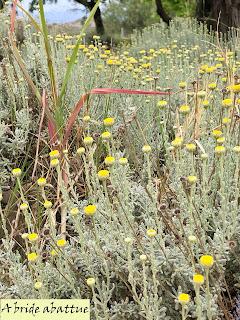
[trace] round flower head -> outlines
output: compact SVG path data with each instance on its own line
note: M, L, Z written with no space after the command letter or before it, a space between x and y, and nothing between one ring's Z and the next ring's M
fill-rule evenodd
M179 84L179 88L183 89L186 88L187 84L186 82L179 82L178 86Z
M202 103L203 107L207 108L210 104L211 103L207 100L203 100Z
M147 256L145 254L141 254L143 255L140 255L140 260L144 262L147 260Z
M217 85L216 83L210 83L208 86L208 88L212 90L216 89Z
M28 233L24 233L21 235L22 239L26 240L24 239L28 239Z
M89 115L87 115L83 117L83 122L87 122L86 123L90 121L91 119Z
M111 133L108 131L106 131L101 134L101 138L105 141L108 141L111 137Z
M237 84L227 87L227 89L235 93L239 93L240 91L240 84Z
M144 145L142 148L143 153L150 153L152 149L151 146L147 145Z
M224 154L226 152L226 148L223 146L216 146L215 149L215 154L220 155Z
M219 143L220 145L224 143L225 141L225 137L219 137L219 139L218 137L216 141L218 145Z
M81 155L85 153L85 148L83 147L81 147L77 149L77 154L80 155Z
M16 177L20 177L22 172L20 168L14 168L12 171L13 176Z
M222 100L222 106L227 107L231 107L233 104L233 100L229 98L225 98L227 99Z
M231 123L231 118L225 117L222 119L222 124L226 125L230 123Z
M192 184L196 183L198 179L197 178L196 176L189 176L188 175L187 180L190 184Z
M57 240L57 246L60 247L65 247L67 243L68 242L64 239L61 239Z
M207 160L208 158L208 154L206 153L202 153L201 156L202 161L203 160Z
M93 143L93 138L89 136L90 137L85 137L83 141L85 145L91 146Z
M110 117L106 118L103 120L104 125L108 127L113 126L115 122L115 119Z
M35 262L38 258L38 254L34 252L29 253L27 254L27 258L29 262Z
M239 155L240 151L240 146L235 146L232 150L236 153L238 153Z
M52 206L52 202L48 200L47 199L44 203L45 210L46 209L50 209Z
M183 305L188 304L190 302L190 298L189 294L183 293L182 293L178 295L178 299L179 303L181 303Z
M181 146L183 142L183 138L179 137L176 137L171 143L172 146L176 148Z
M79 214L79 210L76 206L74 209L73 207L70 211L71 215L74 216L78 215Z
M91 287L93 287L95 284L95 279L93 278L88 278L86 281L88 286Z
M42 187L44 187L46 184L46 178L42 177L41 177L37 180L37 184Z
M148 229L147 232L147 236L150 237L155 237L157 233L156 230L152 229Z
M181 107L180 105L179 112L183 114L188 114L190 111L190 106L186 105L182 105Z
M38 237L38 234L36 233L30 233L32 234L28 234L28 239L30 242L34 242L37 241Z
M206 268L211 268L213 266L214 262L214 258L210 255L205 255L201 256L201 257L199 261L202 266Z
M107 156L109 157L106 157L104 162L105 162L106 165L111 166L115 163L115 158L111 156Z
M204 282L204 276L200 274L194 274L193 277L193 283L196 285L202 285Z
M84 213L88 216L92 216L96 213L97 209L96 205L89 205L85 207L84 208Z
M39 281L35 283L34 286L35 289L38 290L42 288L42 282L39 282Z
M59 158L60 156L60 154L58 150L54 150L50 152L49 155L51 159Z
M52 159L50 162L50 166L54 168L58 166L59 164L59 160L56 158Z
M108 170L102 170L98 171L98 177L100 181L104 181L108 179L109 178L109 174L110 174Z
M222 136L222 134L223 134L221 130L214 130L213 129L212 134L214 138L218 138Z
M159 108L163 108L163 107L167 106L167 101L165 100L159 100L157 104L157 105Z
M204 98L206 94L206 92L204 91L199 91L198 93L197 91L197 96L201 98Z
M189 236L188 237L188 241L191 243L196 243L197 241L197 240L196 236L192 235L191 235Z
M185 146L188 151L190 152L194 152L196 149L196 145L192 143L188 143L190 144L186 144L186 146Z
M26 202L25 202L20 205L20 209L23 211L27 210L29 207L28 203Z
M125 166L123 165L127 165L128 161L128 159L123 157L119 159L119 164Z

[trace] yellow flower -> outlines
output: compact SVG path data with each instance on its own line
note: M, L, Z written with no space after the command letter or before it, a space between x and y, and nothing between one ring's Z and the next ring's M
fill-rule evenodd
M85 148L83 147L81 147L77 149L77 154L80 155L81 155L85 153Z
M168 102L167 104L167 101L163 100L159 100L161 101L158 101L157 106L161 108L162 108L166 106L167 106Z
M225 137L221 137L217 138L216 142L218 143L216 144L223 144L225 141Z
M28 240L32 242L36 241L38 238L38 234L36 233L30 233L32 234L28 234Z
M107 170L101 170L98 172L98 176L99 180L103 181L108 179L109 177L109 171Z
M57 167L59 164L59 160L56 158L52 159L50 162L50 166L53 167Z
M115 162L115 158L111 156L107 156L105 159L105 161L104 161L106 165L110 166L114 164Z
M239 93L240 91L240 84L237 84L227 87L227 89L234 92L235 93Z
M205 255L201 256L201 257L199 261L202 266L207 268L211 268L213 266L214 262L214 258L210 255Z
M188 143L190 144L186 144L186 146L185 146L188 151L190 152L194 152L196 149L196 145L192 143Z
M180 113L187 114L190 112L190 106L186 105L182 105L181 107L180 105L179 111Z
M223 146L216 146L215 149L215 153L218 155L224 154L226 152L226 148Z
M227 82L227 78L226 77L222 77L221 80L224 84L225 83Z
M179 84L179 88L183 89L186 88L187 84L186 82L179 82L178 86Z
M20 168L14 168L12 171L13 176L16 177L20 177L22 172Z
M142 148L143 153L150 153L152 148L150 148L152 147L148 145L144 145Z
M54 150L50 152L49 155L51 159L59 158L60 156L60 154L58 150Z
M124 157L123 157L119 159L119 164L122 165L126 165L128 163L128 159Z
M34 252L29 253L27 254L27 258L29 262L33 262L37 260L38 258L38 254Z
M204 276L200 274L194 274L193 277L193 283L197 285L202 285L204 282Z
M23 211L27 210L29 207L28 203L26 202L25 202L20 205L20 209Z
M24 240L28 238L28 233L23 233L21 236L23 240L24 238Z
M42 282L37 281L34 285L34 287L37 291L38 290L42 288Z
M188 176L187 179L190 184L192 184L196 183L198 179L197 178L196 176Z
M230 123L231 122L231 118L225 117L222 119L222 124L225 124L226 125Z
M190 302L190 298L189 294L183 293L182 293L178 295L178 299L179 303L182 303L180 304L184 305Z
M85 207L84 208L84 213L88 216L92 216L96 213L97 209L97 206L95 205L89 205Z
M115 122L115 119L110 117L106 118L103 120L104 125L108 127L109 126L110 127L111 125L112 127Z
M46 178L42 177L40 177L37 181L38 185L42 187L44 187L46 184Z
M93 138L89 136L87 137L85 137L83 141L85 145L87 145L91 146L93 142Z
M74 216L78 215L79 211L79 210L76 206L74 209L73 207L70 211L71 215Z
M52 202L47 200L44 202L44 205L45 209L50 209L52 206Z
M106 131L101 134L102 139L106 141L110 139L111 137L111 133L108 131Z
M147 256L145 254L141 254L143 255L140 255L140 260L144 262L147 260Z
M181 146L183 142L183 138L179 137L176 137L171 143L172 146L175 147L180 147Z
M222 106L227 107L231 107L233 104L233 100L229 98L222 100Z
M217 86L217 84L215 83L210 83L208 86L209 89L214 90Z
M212 134L215 138L220 138L218 137L222 136L223 132L222 134L222 131L218 130L214 130L213 129Z
M65 247L67 243L68 242L64 239L61 239L57 240L57 246L60 247Z
M205 97L206 93L205 91L198 91L197 94L197 96L201 98Z
M93 278L88 278L86 281L88 286L91 287L93 287L95 284L95 279Z
M155 237L157 233L156 230L152 229L148 229L147 232L147 236L151 237Z
M206 107L204 108L208 107L210 103L209 100L203 100L202 103L203 107Z
M191 235L187 237L189 238L188 239L190 243L196 243L197 241L197 240L196 236L192 235Z
M100 36L96 35L93 35L93 39L96 40L100 40Z

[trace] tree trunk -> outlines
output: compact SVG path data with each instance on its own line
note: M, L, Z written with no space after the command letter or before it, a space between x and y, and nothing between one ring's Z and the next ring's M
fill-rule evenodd
M94 20L96 28L96 33L101 36L105 34L105 30L102 18L102 16L100 8L98 7L94 16ZM96 3L96 1L94 0L89 1L87 0L74 0L77 2L83 5L90 11L92 10Z
M162 2L161 0L155 0L156 4L156 9L157 13L164 22L167 23L168 27L169 26L171 19L166 12L163 7Z
M240 0L197 0L196 16L199 21L207 21L208 26L212 26L214 30L218 30L222 32L228 31L229 27L234 27L236 28L240 26Z

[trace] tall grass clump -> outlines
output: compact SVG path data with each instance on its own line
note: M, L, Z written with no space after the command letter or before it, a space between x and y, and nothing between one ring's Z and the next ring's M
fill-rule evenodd
M25 41L17 46L13 32L9 40L0 40L4 54L0 67L1 78L0 105L1 172L0 213L2 222L0 256L0 297L9 298L91 298L92 319L151 319L238 319L240 278L239 267L239 160L240 152L239 117L240 98L238 30L230 32L228 43L221 37L209 32L193 20L175 20L167 30L162 24L145 29L142 34L134 33L131 45L109 48L95 35L89 45L81 38L67 34L47 35L43 9L40 4L42 25L27 24L24 28Z

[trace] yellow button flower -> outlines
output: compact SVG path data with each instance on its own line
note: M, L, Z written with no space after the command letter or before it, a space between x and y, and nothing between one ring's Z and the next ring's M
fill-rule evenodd
M222 100L222 106L227 107L231 107L233 104L233 100L229 98L225 98L227 99Z
M27 210L29 207L28 203L26 202L25 202L20 205L20 209L23 211Z
M107 131L106 131L101 134L101 138L105 141L109 140L111 137L111 133Z
M225 153L226 152L226 148L223 146L216 146L215 148L215 152L217 155L221 155Z
M81 155L85 153L85 148L83 147L81 147L77 149L77 154L80 155Z
M37 181L38 185L42 187L44 187L46 184L46 178L42 177L40 177Z
M190 106L186 105L182 105L181 107L180 105L179 112L183 114L188 114L190 111Z
M84 213L88 216L92 216L96 213L97 209L97 206L95 205L89 205L85 207L84 208Z
M61 239L57 240L57 246L60 247L65 247L67 243L68 242L64 239Z
M147 236L151 237L155 237L157 233L156 230L152 229L148 229L147 232Z
M54 150L50 152L49 155L51 159L59 158L60 156L60 154L58 150Z
M104 161L106 165L111 166L115 163L115 158L111 156L107 156Z
M89 287L93 287L95 284L95 279L93 278L88 278L86 281L86 282Z
M183 142L183 138L179 137L176 137L171 143L172 146L175 147L180 147L181 146Z
M34 252L29 253L27 254L27 258L29 262L35 262L38 258L38 254Z
M93 142L93 138L89 136L90 137L85 137L83 141L85 145L87 145L91 146Z
M38 234L36 233L30 233L32 234L28 234L28 240L31 242L37 241L38 237Z
M197 285L202 285L204 282L204 276L200 274L194 274L193 277L193 283Z
M20 168L14 168L12 171L13 176L16 177L20 177L22 172Z
M74 209L73 207L70 211L71 215L74 216L78 215L79 211L79 210L76 206Z
M190 152L194 152L196 149L196 145L192 143L188 143L190 144L186 144L186 146L185 146L188 151Z
M54 168L58 166L59 164L59 160L57 158L53 158L50 162L50 166Z
M108 179L110 174L108 170L102 170L98 171L98 176L99 180L103 181Z
M196 176L188 176L187 179L190 184L192 184L196 183L198 179L197 178Z
M147 145L144 145L142 148L143 153L150 153L152 149L151 146Z
M162 100L158 101L157 105L159 108L163 108L164 107L168 105L166 104L168 104L166 100Z
M201 257L199 261L202 266L207 268L211 268L213 266L214 262L214 258L210 255L205 255L201 256Z
M108 127L109 126L110 127L111 125L112 127L115 122L115 119L110 117L106 118L103 120L104 125Z
M189 294L183 293L182 293L178 295L178 299L179 303L181 303L183 305L188 304L190 302L190 298Z
M50 209L52 206L52 202L48 200L47 199L44 203L45 210L46 209Z
M213 130L212 133L213 137L217 138L221 137L223 133L222 132L221 130Z
M119 164L122 165L126 165L128 163L128 159L124 157L121 157L119 160Z
M37 290L41 289L42 287L42 282L38 281L34 284L34 288Z

